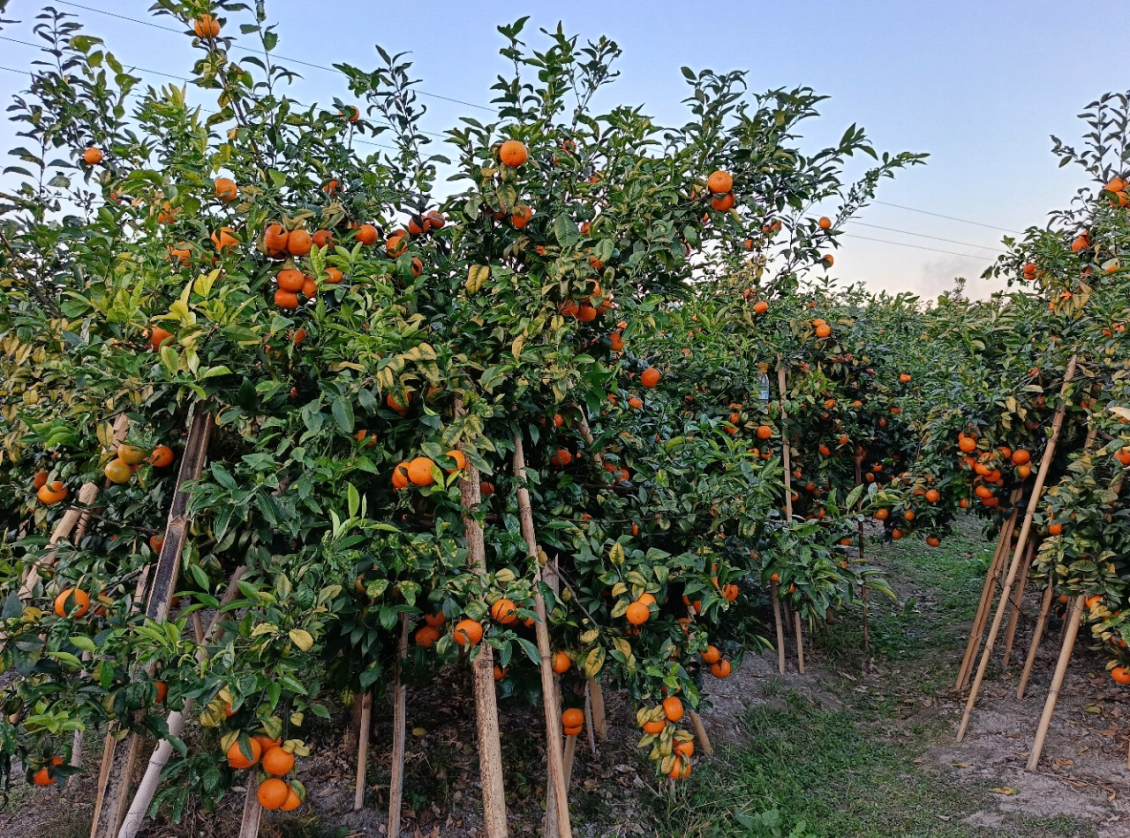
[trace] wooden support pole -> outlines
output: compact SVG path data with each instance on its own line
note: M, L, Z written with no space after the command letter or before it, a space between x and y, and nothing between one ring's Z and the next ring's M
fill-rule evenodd
M601 684L594 678L588 679L589 693L591 701L594 733L602 741L606 741L608 733L608 724L606 716L605 705Z
M590 750L593 757L595 757L597 753L593 720L592 699L591 694L590 683L592 679L586 682L585 691L585 704L584 709L588 741L590 746Z
M158 745L151 757L119 832L117 838L134 838L143 825L149 809L158 787L161 773L171 756L173 749L172 743L164 738ZM234 601L239 592L238 583L248 569L245 565L234 570L215 615L205 632L205 642L220 642L224 633L219 627L224 608ZM182 711L170 711L166 722L171 736L180 736L196 700L190 697L185 699ZM197 660L202 663L209 655L202 649L197 652Z
M504 838L508 835L507 812L503 779L496 690L493 674L493 648L486 643L473 648L472 678L475 698L483 809L484 838ZM484 534L477 517L481 501L480 474L474 465L468 462L460 482L461 498L465 535L469 551L468 563L470 570L480 576L486 575L486 555ZM457 399L454 407L456 418L464 413L461 400Z
M999 580L1011 541L1011 536L1019 511L1014 507L1013 511L1002 527L990 565L986 575L981 597L970 631L966 649L954 688L960 690L966 687L984 632Z
M713 755L714 750L700 715L694 711L690 711L691 720L695 735L703 752L708 756Z
M795 612L795 634L797 646L798 664L798 669L800 674L805 674L804 655L804 644L802 630L802 619L799 610Z
M1061 402L1053 418L1052 431L1044 452L1012 559L981 659L967 702L957 737L958 742L962 741L968 728L970 717L998 635L1017 572L1020 559L1026 548L1029 534L1062 428L1066 409L1066 392L1076 370L1077 356L1073 355L1067 367L1060 393Z
M862 622L864 653L868 652L870 648L868 602L868 593L865 576L860 580L860 592L862 612ZM858 487L863 484L862 471L863 448L857 442L854 460L855 476L855 482ZM857 519L857 545L858 557L861 564L865 562L865 537L862 519ZM859 504L862 509L863 498L861 496Z
M403 794L406 732L406 686L402 677L402 661L407 658L409 635L411 624L407 614L401 613L401 634L398 660L396 666L394 688L393 743L389 798L389 810L387 835L393 838L399 835Z
M547 735L548 786L552 791L552 801L547 801L547 813L555 812L558 838L571 838L572 834L568 803L566 774L562 758L562 737L560 703L555 675L553 671L545 601L540 588L542 575L531 504L526 482L524 448L521 433L514 435L513 472L516 481L520 524L529 555L538 569L535 579L535 608L538 618L536 625L536 639L541 662L540 666ZM573 742L575 748L575 737L567 737Z
M1067 628L1052 682L1038 726L1034 743L1029 756L1027 770L1031 772L1036 770L1043 750L1054 711L1076 640L1084 604L1084 595L1079 595L1071 603L1067 617Z
M180 558L187 539L187 510L189 494L185 488L186 484L199 478L204 466L214 419L201 403L196 403L194 410L171 504L166 531L146 609L146 619L162 623L166 618L171 598L179 573ZM143 738L134 733L121 740L114 734L122 729L120 723L114 723L106 738L102 766L97 786L90 838L115 838L121 828L127 809L126 805L131 779L143 745Z
M773 604L776 632L779 668L780 674L784 675L786 671L784 638L784 634L781 611L781 604L778 595L778 583L771 580L771 596Z
M262 808L258 802L257 795L259 786L257 769L253 769L247 772L247 789L239 836L239 838L257 838L262 812Z
M1026 688L1034 663L1035 658L1046 626L1051 606L1054 599L1054 587L1049 580L1049 584L1044 593L1038 619L1030 645L1028 654L1021 674L1017 692L1017 699L1023 699Z
M564 737L566 741L565 742L563 758L563 768L567 789L571 779L572 769L575 758L577 735L569 735Z
M360 811L364 806L364 796L366 784L369 743L371 732L372 706L372 691L367 691L360 697L361 705L361 722L358 739L358 748L353 811Z
M1006 629L1005 638L1004 658L1002 666L1003 670L1007 671L1015 638L1015 634L1022 608L1027 579L1035 550L1035 544L1030 542L1025 558L1022 562L1019 578L1012 599L1012 605Z

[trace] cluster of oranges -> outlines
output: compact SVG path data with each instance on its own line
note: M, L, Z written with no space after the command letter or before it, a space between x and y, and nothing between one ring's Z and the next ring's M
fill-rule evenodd
M301 805L302 800L291 784L283 779L294 769L295 761L294 754L277 739L273 739L265 734L258 734L247 739L242 743L238 739L231 744L226 753L227 765L236 770L247 770L259 763L263 771L271 776L259 785L257 799L262 808L269 810L293 811Z
M1017 478L1026 479L1031 475L1031 452L1022 448L1014 450L1002 445L995 449L979 451L978 436L963 432L958 434L958 447L962 455L961 460L962 467L975 472L974 485L974 494L984 506L991 508L999 506L1000 500L996 492L1004 483L1001 467L1014 467Z

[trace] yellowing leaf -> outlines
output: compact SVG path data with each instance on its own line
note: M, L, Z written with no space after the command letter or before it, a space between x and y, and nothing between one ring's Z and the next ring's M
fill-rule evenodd
M292 629L288 635L293 644L304 652L309 651L312 647L314 643L314 639L310 633L301 629Z

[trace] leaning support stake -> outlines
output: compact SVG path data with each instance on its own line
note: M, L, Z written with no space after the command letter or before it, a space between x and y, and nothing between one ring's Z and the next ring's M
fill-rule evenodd
M1015 506L1017 498L1013 495L1013 511L1002 527L991 563L985 577L981 598L970 631L966 649L955 685L956 690L964 689L967 685L986 625L998 583L1007 555L1018 514L1018 510Z
M975 702L992 654L993 648L1002 623L1021 558L1025 551L1030 530L1061 432L1066 410L1066 394L1076 369L1077 356L1073 355L1067 367L1060 393L1060 404L1053 418L1052 433L1048 441L1032 491L1018 540L981 659L967 702L957 737L958 742L962 741L967 730Z
M401 623L401 633L398 658L395 671L394 688L393 742L389 797L389 810L387 836L399 836L403 793L406 728L406 685L403 681L402 670L402 661L407 658L409 633L411 625L407 613L402 613L400 617Z
M475 697L484 825L483 830L485 838L504 838L508 835L507 812L503 779L498 717L496 687L493 676L494 660L492 647L486 643L472 649L477 652L472 667L472 678ZM486 575L486 554L484 534L477 517L481 501L480 476L478 469L469 461L460 482L465 535L469 550L468 564L471 571L480 576ZM457 418L464 414L461 399L456 399L454 411Z
M776 630L779 670L780 674L784 675L786 671L784 635L783 625L781 611L781 604L778 595L778 583L775 581L771 581L771 597L773 606Z
M795 621L795 631L797 647L798 661L798 669L800 674L805 674L804 653L804 644L802 630L802 619L799 610L794 613Z
M239 835L239 838L255 838L258 834L262 812L262 808L259 803L257 798L259 784L257 770L248 771L246 796Z
M360 811L364 805L364 796L366 784L369 744L371 732L372 706L372 691L367 691L359 698L361 702L361 721L358 739L358 749L353 810Z
M214 419L201 403L196 403L178 475L163 543L146 610L146 620L160 623L166 619L173 590L179 574L180 557L186 543L188 522L187 509L189 495L184 486L200 477L203 469ZM137 733L120 740L114 734L122 728L119 721L113 725L105 741L102 764L97 787L90 838L115 838L124 820L130 783L144 740Z
M863 644L865 655L869 652L870 648L868 602L868 592L866 582L866 576L860 581L860 594L862 613ZM855 474L855 482L857 486L863 485L862 470L863 448L857 442L854 460ZM858 558L861 565L865 563L864 531L862 518L857 518L857 542ZM861 509L863 500L861 496L859 504Z
M599 681L594 678L589 678L588 683L592 714L592 726L596 737L602 741L607 740L608 729L603 692Z
M556 814L557 835L561 838L571 838L571 824L568 803L566 773L562 756L562 736L560 706L555 675L553 671L545 602L541 591L542 575L529 492L526 486L525 461L523 440L520 433L514 436L513 473L516 480L520 523L530 557L538 568L535 580L535 609L537 613L536 636L541 663L540 667L544 701L547 735L547 754L549 785L552 790L552 800L547 802L547 814L553 810ZM575 735L569 738L571 748L575 748Z
M709 756L714 754L714 750L700 715L695 711L691 710L690 715L695 734L704 753Z
M1084 604L1084 595L1079 595L1072 601L1067 618L1067 628L1052 682L1038 726L1034 743L1026 766L1028 771L1032 772L1036 770L1043 750L1054 711L1076 640Z
M1054 587L1049 578L1049 584L1045 590L1038 619L1030 645L1029 651L1020 678L1017 691L1017 699L1023 699L1026 688L1046 626L1050 610L1054 597Z
M1026 556L1022 563L1019 578L1012 599L1012 606L1005 634L1005 647L1002 668L1007 671L1014 643L1016 631L1022 609L1027 579L1035 550L1035 544L1031 543L1028 548Z

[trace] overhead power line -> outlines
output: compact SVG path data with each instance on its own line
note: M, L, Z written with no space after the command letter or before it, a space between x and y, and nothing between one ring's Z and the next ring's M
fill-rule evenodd
M934 212L928 211L880 200L873 200L872 203L884 205L904 210L932 216L967 224L1016 234L1023 235L1020 231L1012 230L1011 229L955 217Z
M932 248L911 244L875 238L848 233L844 233L843 236L853 238L909 248L964 257L978 260L983 262L990 261L986 256L979 256Z
M160 25L152 22L114 13L65 0L56 0L61 5L68 6L154 28L180 35L183 31ZM345 75L341 70L276 53L277 59L339 75ZM494 109L454 98L421 90L418 90L419 95L463 105L493 113ZM256 50L234 44L233 49L257 54Z
M900 229L871 224L860 221L850 221L851 225L867 227L877 229L939 241L954 244L989 250L999 253L1007 252L996 246L985 246L969 242L938 237Z

